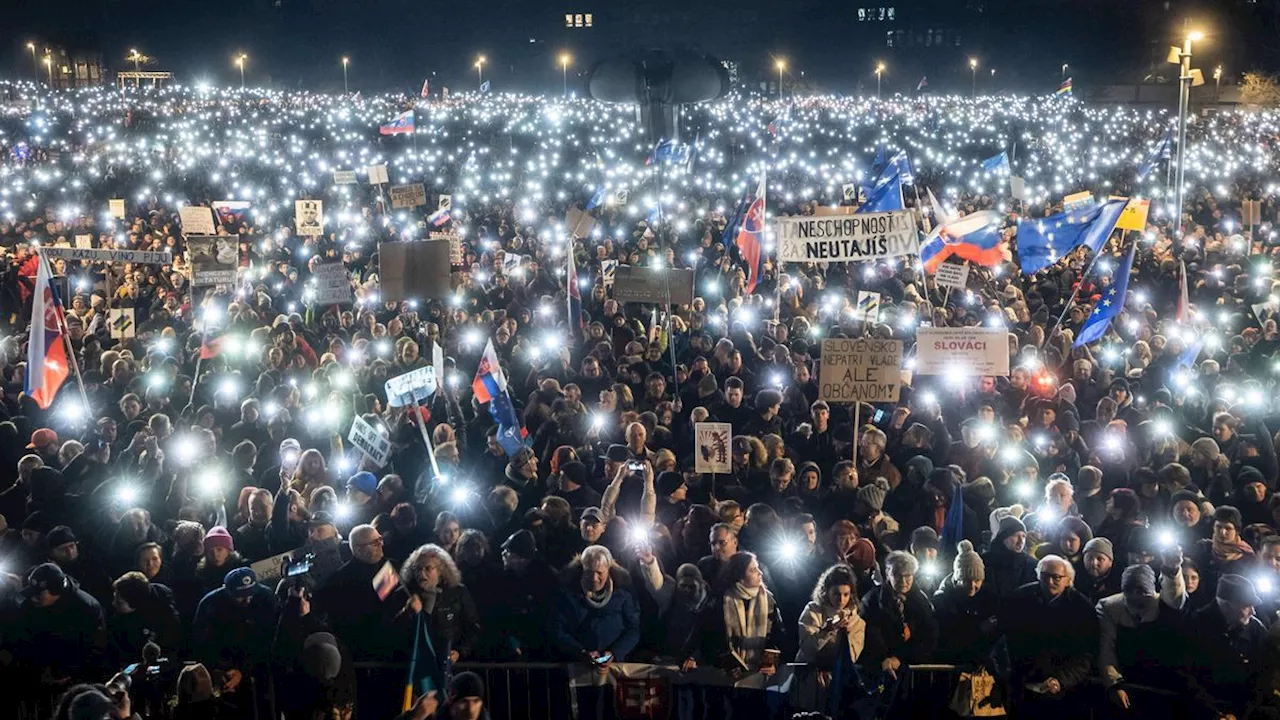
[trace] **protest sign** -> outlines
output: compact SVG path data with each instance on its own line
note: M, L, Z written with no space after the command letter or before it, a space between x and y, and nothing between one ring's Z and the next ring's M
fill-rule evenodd
M295 205L295 221L296 233L301 236L315 236L322 235L324 231L323 202L319 200L296 200Z
M41 247L40 253L50 259L60 258L73 261L148 264L169 264L173 261L170 252L130 250L95 249L64 247Z
M416 184L402 185L390 187L389 192L392 207L397 209L418 207L426 204L426 196L424 184L418 183Z
M389 407L401 407L416 403L421 403L431 397L437 390L436 370L435 366L425 366L389 379L384 383Z
M345 265L341 262L317 264L312 273L315 283L314 303L321 305L352 303L352 289Z
M614 299L622 303L645 303L687 305L693 302L694 271L690 269L665 268L661 269L626 265L619 265L616 269L613 290Z
M462 237L455 232L449 232L433 232L429 233L429 239L449 241L450 251L450 262L451 266L458 267L463 265L465 259L462 246Z
M75 241L75 247L81 249L91 249L93 237L91 234L77 234L74 239Z
M1144 199L1130 199L1118 219L1115 228L1123 230L1144 231L1151 201ZM1127 198L1116 196L1110 196L1108 200L1123 200Z
M451 195L446 194L439 195L437 212L451 210Z
M203 286L235 283L239 257L238 236L224 235L187 236L188 257L192 270L192 285Z
M595 220L590 214L577 208L571 208L566 212L565 219L566 228L571 237L580 239L588 237L595 225Z
M618 263L617 259L609 259L601 261L601 277L603 285L607 288L613 286L615 282Z
M1015 199L1025 202L1029 201L1030 196L1027 191L1025 179L1018 176L1010 176L1010 195Z
M854 318L866 322L877 322L879 317L880 294L872 291L859 291L857 301L854 310Z
M518 272L524 258L523 255L515 253L503 253L503 258L502 262L503 274L510 275Z
M452 297L450 254L450 242L443 240L427 240L418 242L401 242L379 243L379 280L382 299L386 301L429 299L447 300Z
M387 165L385 164L367 166L367 172L370 184L384 184L388 183Z
M1246 199L1242 201L1241 214L1241 225L1251 227L1261 224L1261 203L1257 200Z
M852 203L857 200L857 185L854 183L846 183L842 185L842 198L843 202Z
M934 275L936 284L940 287L959 289L965 289L970 269L967 263L962 264L945 262L938 265Z
M216 231L212 212L210 208L202 206L185 206L180 209L180 219L183 234L187 236L198 235L213 235Z
M379 430L359 416L356 416L353 421L348 440L380 468L384 466L388 460L391 448L390 442Z
M856 339L840 338L823 339L819 373L819 399L829 402L847 403L862 402L897 402L900 394L903 341L871 338Z
M851 215L784 217L774 219L774 230L778 245L778 260L784 262L811 262L822 263L864 261L919 253L920 242L911 211L895 211Z
M297 550L293 550L274 555L251 564L250 567L255 573L259 582L267 583L277 581L282 578L287 564Z
M109 215L114 218L125 220L126 213L125 206L125 201L122 197L117 199L109 199L108 203L109 207Z
M917 329L917 351L915 372L919 375L976 375L1009 376L1009 360L1007 331L1001 328L968 327L964 328L922 328Z
M355 170L335 170L333 173L334 184L339 185L351 185L357 183L357 176Z
M110 330L111 337L117 339L126 339L136 337L136 328L133 308L116 308L110 309L108 323Z
M1087 191L1080 192L1065 196L1063 200L1063 210L1064 212L1076 209L1085 208L1094 204L1094 199L1091 193Z
M732 424L720 422L695 422L695 438L696 442L695 471L699 473L732 473L731 454Z

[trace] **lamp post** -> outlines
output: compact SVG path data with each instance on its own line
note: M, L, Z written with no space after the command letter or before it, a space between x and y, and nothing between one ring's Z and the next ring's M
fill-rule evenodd
M886 68L885 63L881 62L876 65L875 73L877 80L877 100L881 99L881 77Z
M562 67L563 85L563 96L567 99L567 68L571 60L571 56L567 53L562 53L559 59Z
M782 99L783 95L783 76L786 66L786 61L783 59L776 59L775 65L778 72L779 84L779 99Z
M976 98L976 70L978 66L978 60L975 58L969 58L969 65L971 69L972 79L972 84L971 97Z
M241 53L236 59L235 63L239 69L241 77L241 90L243 90L245 86L245 77L244 62L248 57L246 53Z
M1179 55L1180 64L1178 144L1178 159L1175 177L1175 227L1181 232L1182 213L1184 197L1183 188L1186 156L1185 150L1187 112L1189 105L1189 93L1193 77L1191 70L1192 43L1203 39L1203 33L1194 30L1186 36L1183 47Z
M482 68L486 61L486 56L480 55L475 63L478 75L478 89L483 86L483 74Z
M1215 100L1220 96L1220 82L1223 72L1223 67L1220 65L1215 68L1213 76L1215 81Z
M1066 62L1061 65L1061 78L1059 79L1065 80L1065 74L1069 66Z
M38 83L38 72L39 64L36 53L36 46L34 42L28 42L27 47L31 54L33 62L33 70Z
M139 52L135 49L131 49L128 59L133 61L135 68L135 73L140 72L140 56Z
M344 82L344 94L349 93L348 76L348 72L349 58L345 56L342 58L342 62Z
M51 55L45 55L43 61L46 67L48 75L48 83L50 87L53 87L52 62Z

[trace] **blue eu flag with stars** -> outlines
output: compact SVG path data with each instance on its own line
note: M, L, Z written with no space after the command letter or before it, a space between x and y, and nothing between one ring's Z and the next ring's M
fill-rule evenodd
M1072 347L1082 347L1101 338L1106 332L1112 320L1123 310L1133 261L1138 245L1134 242L1128 255L1119 268L1115 271L1111 285L1105 289L1090 315L1085 321Z

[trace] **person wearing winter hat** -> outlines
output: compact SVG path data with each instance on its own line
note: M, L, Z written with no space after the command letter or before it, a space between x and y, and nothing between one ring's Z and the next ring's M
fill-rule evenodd
M989 548L982 556L985 569L987 587L996 598L1002 600L1011 596L1021 586L1035 581L1035 560L1026 554L1027 532L1025 526L1019 518L1008 512L1002 513L1000 508L993 512L993 518L1001 514Z
M1104 537L1096 537L1086 543L1080 559L1075 567L1076 573L1076 587L1087 597L1095 601L1114 594L1120 591L1120 579L1121 571L1115 568L1115 554L1113 545L1110 540Z
M878 477L872 482L859 487L856 492L858 512L870 519L880 514L883 510L885 500L890 490L889 481L882 477Z
M224 579L228 572L245 564L242 557L235 551L233 538L224 526L214 526L205 535L203 543L203 556L196 566L196 575L203 592L209 592L222 585Z
M1100 647L1098 664L1103 682L1113 703L1125 710L1134 710L1160 717L1173 717L1174 713L1169 701L1181 687L1182 680L1178 674L1182 641L1183 614L1186 593L1181 570L1181 551L1173 548L1164 552L1159 595L1156 590L1156 572L1147 564L1130 565L1122 574L1119 592L1099 600L1096 609L1100 624ZM1148 688L1155 688L1164 692L1150 693Z
M573 511L580 514L586 507L598 507L601 503L601 494L588 485L588 472L586 466L578 460L573 460L563 464L560 468L556 483L556 488L552 494L560 497L568 501Z
M957 554L952 564L952 573L944 579L932 599L938 624L941 629L936 655L938 662L986 665L997 636L995 619L998 609L994 594L984 589L985 567L982 559L968 539L957 544Z
M46 672L53 677L75 680L86 679L98 672L104 661L106 634L103 610L99 603L83 590L54 563L44 563L34 568L28 575L21 596L25 601L16 611L13 627L32 633L38 632L38 642L19 643L14 649L14 662L35 670L36 675Z
M243 567L227 571L220 586L204 596L197 607L191 630L192 657L210 668L218 675L224 693L235 690L253 665L267 662L271 655L271 644L276 624L276 600L271 589L258 582L257 574L250 568Z
M1213 533L1211 538L1198 541L1187 554L1196 561L1201 573L1201 587L1211 593L1215 591L1219 577L1229 574L1251 576L1255 562L1255 550L1241 538L1241 533L1244 527L1240 512L1234 506L1222 505L1213 512Z
M657 500L655 513L657 522L669 528L673 523L687 514L689 505L687 500L688 488L683 474L677 471L668 470L661 473L656 477L655 488Z
M1191 635L1186 657L1190 660L1188 669L1198 681L1194 699L1199 713L1206 717L1245 716L1247 707L1253 699L1258 679L1258 669L1266 657L1267 633L1265 626L1255 615L1255 607L1261 603L1255 587L1247 577L1228 573L1218 577L1214 602L1190 615L1185 626Z
M370 523L377 514L377 506L376 502L378 481L374 473L363 471L350 476L346 481L347 501L345 512L339 514L340 529L348 532L357 525Z
M1210 538L1213 532L1212 519L1207 517L1204 512L1205 498L1190 489L1184 489L1173 493L1170 498L1170 510L1173 522L1173 532L1178 543L1184 547L1191 548L1197 541Z

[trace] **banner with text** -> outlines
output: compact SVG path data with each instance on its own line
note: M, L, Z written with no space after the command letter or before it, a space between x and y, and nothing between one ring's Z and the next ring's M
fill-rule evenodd
M868 338L859 339L839 338L823 339L819 376L819 399L829 402L845 403L864 402L897 402L900 394L903 341Z
M922 328L917 329L917 351L915 372L919 375L975 375L1008 376L1010 371L1007 331L1000 328Z
M390 441L376 428L361 417L355 416L348 440L366 455L373 463L379 467L385 466L389 458L391 447Z
M815 262L819 263L864 261L919 253L920 244L912 214L908 211L888 212L851 215L786 217L774 219L774 228L780 262Z
M426 205L425 187L422 183L405 185L391 186L389 192L392 207L396 209L406 209Z
M187 237L188 255L192 270L192 286L203 286L234 283L239 262L239 237L234 235L202 235Z
M312 272L316 283L315 288L314 302L321 305L334 304L348 304L352 302L352 289L345 265L341 262L317 264Z
M120 250L62 247L42 247L39 252L49 259L59 258L71 261L75 260L91 262L128 263L141 264L172 264L172 255L168 252L132 250Z

